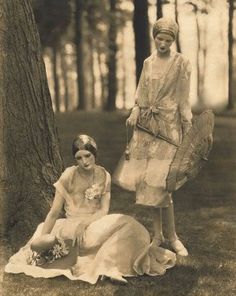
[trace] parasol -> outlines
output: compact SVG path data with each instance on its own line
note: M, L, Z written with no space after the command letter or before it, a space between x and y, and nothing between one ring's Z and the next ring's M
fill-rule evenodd
M191 128L183 140L177 151L173 160L170 166L169 172L166 181L166 186L168 191L171 192L175 191L181 187L186 181L191 180L196 177L200 170L205 164L208 159L208 156L213 144L213 136L212 136L214 125L214 113L210 110L206 110L196 117Z

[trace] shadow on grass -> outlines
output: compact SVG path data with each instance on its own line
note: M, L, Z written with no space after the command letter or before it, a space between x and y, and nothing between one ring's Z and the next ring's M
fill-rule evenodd
M127 278L128 282L127 284L112 282L108 279L104 281L99 281L95 286L79 281L74 282L62 277L51 279L38 279L30 278L24 275L13 275L5 274L3 280L3 296L12 295L22 296L25 295L39 295L41 294L53 296L66 295L66 296L73 295L99 295L101 289L106 289L105 295L109 295L122 296L127 295L132 296L165 295L173 295L177 296L184 295L188 295L192 288L197 282L199 273L194 268L187 266L177 266L172 270L167 271L166 275L154 277L147 276L143 276L135 278Z
M207 263L202 262L201 268L198 268L186 265L178 265L172 269L167 271L166 275L153 277L149 276L143 276L132 278L127 278L128 283L124 284L116 282L112 282L108 279L98 282L95 286L79 281L71 281L62 276L51 279L36 279L28 277L22 274L20 275L4 274L3 281L3 296L15 295L19 296L28 295L63 296L71 296L78 295L82 296L91 295L97 296L103 295L126 296L162 296L180 296L193 295L194 291L200 289L208 295L209 289L215 289L217 290L215 295L227 295L225 294L220 294L220 286L224 292L224 287L221 282L230 278L230 271L224 268L214 268L214 266L207 265Z
M193 291L199 286L204 286L204 281L198 279L205 278L206 286L206 294L203 295L208 295L209 288L212 289L215 284L215 281L220 281L224 278L226 279L230 276L230 272L226 269L222 268L221 270L213 269L212 267L204 265L200 268L196 268L189 266L176 266L172 271L168 271L166 275L157 277L143 276L138 278L130 279L127 285L119 286L115 292L113 296L121 296L125 295L134 296L157 296L161 295L170 296L181 296L192 295ZM217 295L224 295L222 294L214 294Z
M172 270L167 271L166 275L162 276L154 277L145 276L135 279L130 279L128 284L126 286L120 287L117 289L114 295L117 296L127 295L132 296L147 296L156 295L154 296L163 295L173 295L177 296L184 295L188 295L189 293L196 284L198 280L198 274L195 269L189 266L177 266Z

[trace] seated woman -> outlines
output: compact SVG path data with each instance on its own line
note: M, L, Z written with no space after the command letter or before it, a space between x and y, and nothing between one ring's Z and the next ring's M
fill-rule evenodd
M97 146L94 139L86 135L80 135L75 138L72 146L72 150L77 164L66 169L59 179L54 185L56 189L55 197L51 208L44 222L39 225L30 241L14 255L10 259L4 270L9 273L24 273L31 276L48 278L63 275L72 280L82 280L93 284L97 282L99 276L106 276L113 279L126 282L123 277L147 274L152 275L164 274L167 268L174 266L176 258L173 252L150 244L150 236L146 228L130 216L119 214L108 214L110 201L110 174L102 167L96 164ZM60 212L64 206L66 218L58 219Z

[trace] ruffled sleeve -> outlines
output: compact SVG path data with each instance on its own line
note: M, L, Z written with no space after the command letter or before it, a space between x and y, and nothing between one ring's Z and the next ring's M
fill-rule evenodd
M56 189L65 200L67 200L69 199L70 185L74 170L74 167L70 167L66 169L65 170L57 182L53 184Z
M179 106L179 110L180 112L182 125L184 133L185 133L188 128L191 127L191 123L192 115L191 108L189 100L190 83L191 71L191 66L189 61L187 60L183 60L177 85L177 98Z

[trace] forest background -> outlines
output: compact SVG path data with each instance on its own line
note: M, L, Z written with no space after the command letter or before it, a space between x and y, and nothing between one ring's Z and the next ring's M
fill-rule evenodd
M3 295L65 295L145 295L190 296L213 295L235 295L236 287L235 245L236 225L235 217L236 167L235 113L235 12L236 0L200 0L196 1L174 0L133 0L0 0L0 215L0 272ZM9 258L32 234L37 224L43 220L50 206L54 192L52 184L57 180L64 168L74 162L70 148L73 137L80 132L87 133L96 138L99 148L99 162L112 173L125 147L126 137L125 120L134 102L134 94L144 60L154 49L151 33L152 24L162 15L174 17L180 26L179 37L173 46L189 58L192 65L190 100L194 114L210 107L217 115L215 119L214 144L207 166L196 179L175 193L177 226L189 249L191 256L178 262L177 266L162 277L156 279L145 277L129 280L129 284L125 287L105 281L93 287L84 283L71 282L61 277L50 280L39 280L20 275L4 275L4 266ZM120 212L134 216L152 232L151 219L147 209L134 209L134 195L113 185L112 192L111 212Z
M77 109L84 110L104 110L129 109L134 103L134 93L144 59L155 49L151 35L152 26L156 19L163 15L174 18L179 25L180 32L175 45L176 49L190 59L192 66L192 73L190 99L193 109L212 108L216 111L233 107L235 103L231 95L234 63L233 56L234 42L233 19L234 15L233 11L234 1L214 0L200 0L196 1L176 0L145 0L139 1L121 0L101 0L73 1L61 0L39 1L35 0L33 5L43 47L50 89L53 101L54 110L60 112Z

